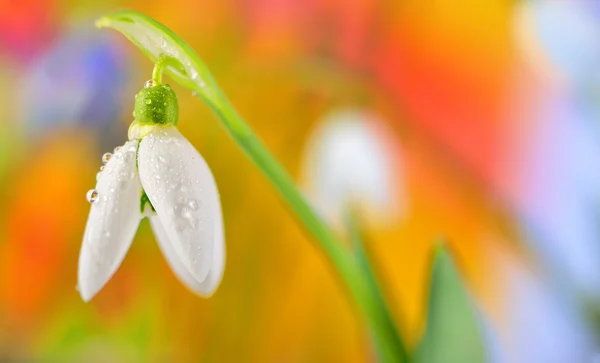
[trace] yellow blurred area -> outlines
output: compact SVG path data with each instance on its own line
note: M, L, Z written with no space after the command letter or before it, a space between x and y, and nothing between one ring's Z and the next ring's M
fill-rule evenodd
M506 120L501 116L513 62L511 23L512 2L464 0L380 2L363 0L349 3L339 0L226 2L178 0L158 2L139 1L73 2L64 0L44 4L58 13L60 24L91 20L117 8L138 10L161 21L186 40L205 62L236 108L297 181L306 141L321 117L332 109L359 106L372 110L386 120L399 143L401 155L406 212L395 225L385 229L365 231L389 304L410 346L414 346L423 332L432 250L443 239L454 255L468 285L484 311L500 311L500 265L490 252L500 249L516 255L517 238L511 229L511 219L488 183L499 172L497 139L508 135ZM205 158L215 176L221 196L226 234L227 260L223 283L211 299L196 297L177 280L162 257L147 222L143 222L128 255L114 277L90 303L84 305L75 289L78 253L89 208L84 195L94 184L102 153L100 135L85 125L48 133L36 139L21 135L26 146L14 158L1 184L3 199L0 256L0 358L79 362L95 355L101 361L304 362L363 362L376 360L369 336L362 319L341 286L337 276L285 206L275 190L229 138L210 109L188 91L171 83L180 98L180 131ZM118 33L109 33L133 65L128 76L132 93L150 77L153 65ZM361 61L353 64L335 51L348 23L348 33L365 36L356 47ZM410 70L399 70L397 79L381 79L377 70L384 55L397 56ZM438 104L437 94L442 94L441 109L447 102L468 115L462 123L446 123L440 115L428 112ZM134 92L121 100L123 108L114 122L124 128L131 122ZM425 82L439 82L431 95L411 91L415 83L427 89ZM0 62L12 63L14 80L28 69L0 56ZM462 149L461 132L473 134L476 141ZM12 90L2 86L0 97L10 100ZM386 83L400 83L398 92ZM124 143L127 133L114 142ZM14 107L10 101L3 108Z

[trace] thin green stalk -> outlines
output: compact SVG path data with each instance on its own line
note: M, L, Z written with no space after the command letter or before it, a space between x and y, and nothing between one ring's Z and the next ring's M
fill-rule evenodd
M361 263L368 265L367 261L361 261L337 239L331 230L318 216L298 190L287 173L267 150L219 90L218 95L220 99L219 106L213 108L230 134L252 160L268 178L298 217L307 230L315 238L317 247L321 248L341 278L352 298L366 317L376 339L380 356L381 362L407 362L407 357L405 347L397 332L388 313L377 286L370 280L372 275L364 272L361 267Z
M157 84L161 84L162 82L162 78L163 72L167 62L168 57L160 57L156 63L155 64L152 74L152 80Z

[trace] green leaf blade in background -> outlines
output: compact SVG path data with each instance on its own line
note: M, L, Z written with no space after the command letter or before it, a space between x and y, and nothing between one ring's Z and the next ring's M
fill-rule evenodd
M403 361L409 361L408 353L399 330L399 326L395 323L393 313L390 309L383 294L384 289L381 288L376 272L373 267L377 265L371 262L372 254L367 252L365 248L364 239L361 235L358 219L350 216L347 223L347 228L352 239L358 266L362 269L362 272L374 297L374 301L377 305L374 309L380 312L380 322L378 325L385 335L392 339L392 343L387 346L379 347L379 357L382 362L395 362L394 357L401 357ZM385 350L391 348L390 352ZM376 344L380 343L376 340Z
M450 255L443 247L439 247L435 254L430 284L426 330L425 334L416 352L414 362L419 363L487 363L487 346L483 335L481 323L478 318L469 296L463 285L458 272Z

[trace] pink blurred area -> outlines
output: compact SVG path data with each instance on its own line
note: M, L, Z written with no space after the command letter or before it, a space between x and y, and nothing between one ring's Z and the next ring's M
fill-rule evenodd
M207 301L190 293L177 280L161 256L147 222L143 223L121 268L95 299L84 305L76 289L77 258L89 207L84 194L94 185L102 154L125 142L135 94L150 76L153 65L118 33L94 28L93 20L115 9L131 9L146 13L174 30L197 51L242 115L298 181L307 141L330 111L361 108L383 120L381 143L390 144L392 174L399 178L394 195L403 212L390 226L368 228L367 235L399 326L413 346L424 330L426 285L432 250L439 238L446 239L457 260L466 283L507 362L517 362L523 347L508 338L520 324L507 324L533 304L550 304L539 316L553 330L554 312L560 310L558 321L581 339L560 335L537 341L533 331L526 362L544 362L541 351L589 351L593 327L580 317L585 313L563 301L581 298L599 303L600 273L594 269L600 231L596 226L600 196L595 154L599 150L597 77L573 58L596 56L586 37L600 29L600 10L579 0L554 10L556 1L444 0L435 1L247 0L236 2L175 0L164 2L113 0L102 2L0 0L0 197L0 361L79 361L354 362L375 360L366 329L326 262L295 222L276 192L229 138L210 109L177 84L180 105L180 130L204 156L216 177L223 205L228 256L222 287ZM548 24L566 14L577 24L580 13L589 14L589 26L554 37Z

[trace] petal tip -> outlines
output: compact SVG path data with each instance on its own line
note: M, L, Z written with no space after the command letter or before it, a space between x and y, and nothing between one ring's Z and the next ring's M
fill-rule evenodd
M93 289L80 281L77 287L75 288L79 291L80 296L84 303L88 303L99 291L99 289Z
M214 289L210 291L204 291L200 292L196 290L197 291L194 291L197 296L207 299L212 297L216 292L217 288Z

